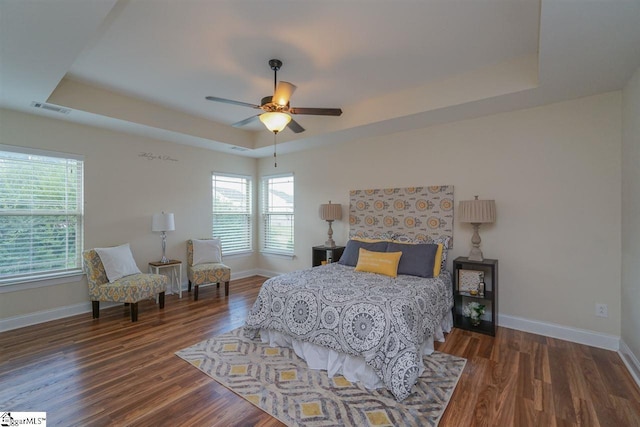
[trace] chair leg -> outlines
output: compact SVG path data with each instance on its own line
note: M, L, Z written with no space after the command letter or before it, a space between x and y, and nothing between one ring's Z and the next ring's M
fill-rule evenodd
M199 292L199 285L194 285L194 301L196 301L198 300Z
M229 294L229 281L226 281L225 284L225 296L228 296Z
M161 292L160 294L159 292L159 308L162 309L164 308L165 304L165 292Z
M99 318L99 306L100 302L98 301L92 301L92 308L93 318L95 319Z
M188 280L188 292L191 292L191 282L192 281Z
M216 285L217 285L217 289L221 288L220 287L220 282L217 282Z
M131 320L132 322L136 322L138 319L138 303L136 302L137 303L132 303L130 304L131 314Z

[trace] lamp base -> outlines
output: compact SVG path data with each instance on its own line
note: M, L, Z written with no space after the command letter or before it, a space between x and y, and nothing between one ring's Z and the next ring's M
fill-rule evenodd
M330 239L325 242L325 246L327 247L334 248L337 246L335 242L331 237Z
M468 260L471 261L478 261L480 262L484 260L482 252L479 248L472 248L468 256Z
M328 239L325 243L325 246L328 247L334 248L336 247L336 243L335 242L332 238L333 232L332 228L332 224L333 220L327 220L328 224L329 222L328 235Z
M479 248L481 240L479 233L479 229L480 223L472 223L473 229L474 227L474 232L472 236L472 248L468 256L468 260L473 261L483 261L483 254Z

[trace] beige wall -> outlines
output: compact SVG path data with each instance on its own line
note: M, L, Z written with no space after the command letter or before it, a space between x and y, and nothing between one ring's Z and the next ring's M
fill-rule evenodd
M186 238L209 235L210 230L210 174L212 170L253 175L257 177L267 174L293 172L296 180L296 258L257 256L226 259L234 271L262 270L281 273L311 266L311 247L326 241L327 224L318 218L318 206L330 200L348 207L349 189L446 184L454 184L456 200L468 199L476 194L497 200L498 223L481 228L484 256L500 260L500 313L608 334L620 335L621 177L621 92L614 92L563 103L436 126L375 138L369 138L279 157L277 170L271 158L256 160L97 129L0 109L0 143L84 154L86 158L86 207L85 248L130 242L140 269L160 256L160 236L150 232L151 215L162 210L175 212L177 231L168 234L168 256L184 259ZM33 290L0 294L0 319L88 302L85 281ZM455 223L455 241L452 257L468 254L472 229L469 225ZM348 234L348 221L334 222L334 240L344 245ZM593 311L595 302L608 304L609 318L596 318ZM175 158L177 162L143 159L140 151Z
M478 196L496 200L498 220L494 225L481 227L482 247L485 257L498 259L500 263L500 313L618 336L620 332L621 177L621 93L614 92L557 104L442 125L380 137L357 140L343 145L279 156L277 172L294 172L296 188L296 260L267 257L260 258L260 268L271 271L289 271L311 265L311 246L321 244L326 240L327 224L318 218L318 206L330 199L348 208L348 191L354 189L453 184L457 201ZM455 222L453 257L468 254L472 230L469 225ZM345 244L348 233L347 219L334 223L334 238L338 244ZM259 175L275 173L271 158L259 160ZM607 303L609 314L607 319L595 317L595 303Z
M621 339L635 355L636 359L640 361L640 311L637 306L640 301L640 67L636 72L623 91L623 131L622 154L622 287L621 294L622 304Z
M167 257L186 261L186 239L211 235L211 171L230 172L255 176L256 159L247 158L79 125L0 109L0 143L85 155L85 248L108 246L129 242L139 268L147 272L148 262L161 258L161 235L151 232L151 218L154 213L163 211L175 213L176 231L167 233ZM80 282L0 294L0 319L89 302L85 278ZM257 254L242 257L224 258L234 272L248 271L255 267ZM175 160L148 160L139 153L150 153L155 156L164 156ZM185 267L182 280L187 281Z

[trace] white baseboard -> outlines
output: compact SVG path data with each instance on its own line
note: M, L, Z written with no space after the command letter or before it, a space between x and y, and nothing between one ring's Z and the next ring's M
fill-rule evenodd
M580 329L557 324L528 319L519 317L500 314L498 318L498 326L519 330L559 339L609 350L618 351L620 347L620 337L608 334L600 333L588 330Z
M638 386L640 388L640 362L636 356L622 339L620 341L620 348L618 352L626 366L628 370Z
M255 271L255 275L257 275L269 278L277 276L283 273L271 271L270 270L258 269L256 270Z
M53 309L36 312L4 319L0 319L0 332L6 331L32 325L90 312L92 311L92 305L90 301L68 306L60 307ZM105 308L116 304L112 303L102 303L101 306Z
M2 332L45 322L55 320L80 314L89 313L93 310L90 300L82 303L21 315L3 319L0 319L0 332ZM234 280L259 275L266 276L259 270L253 269L240 272L232 272L231 279ZM116 305L117 303L100 302L101 309ZM186 291L188 286L186 280L182 285L183 291Z

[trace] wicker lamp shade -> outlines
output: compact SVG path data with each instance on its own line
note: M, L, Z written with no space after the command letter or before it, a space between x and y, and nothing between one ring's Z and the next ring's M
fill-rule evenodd
M469 223L494 223L496 219L496 208L494 200L482 200L474 199L476 200L460 201L458 210L460 222Z
M332 205L330 201L328 204L322 204L320 207L320 215L321 219L329 221L337 220L341 219L342 213L341 204L333 204Z
M458 211L459 221L463 223L472 223L474 230L472 238L472 248L469 254L468 259L472 261L483 261L483 254L479 247L481 242L479 231L480 224L487 223L494 223L496 220L496 208L494 200L479 200L477 195L474 200L460 201Z
M320 218L329 222L328 236L328 240L325 242L325 246L330 247L336 247L335 241L332 238L333 231L332 228L332 221L341 219L342 215L342 209L340 204L332 204L330 200L328 204L322 204L320 207Z

